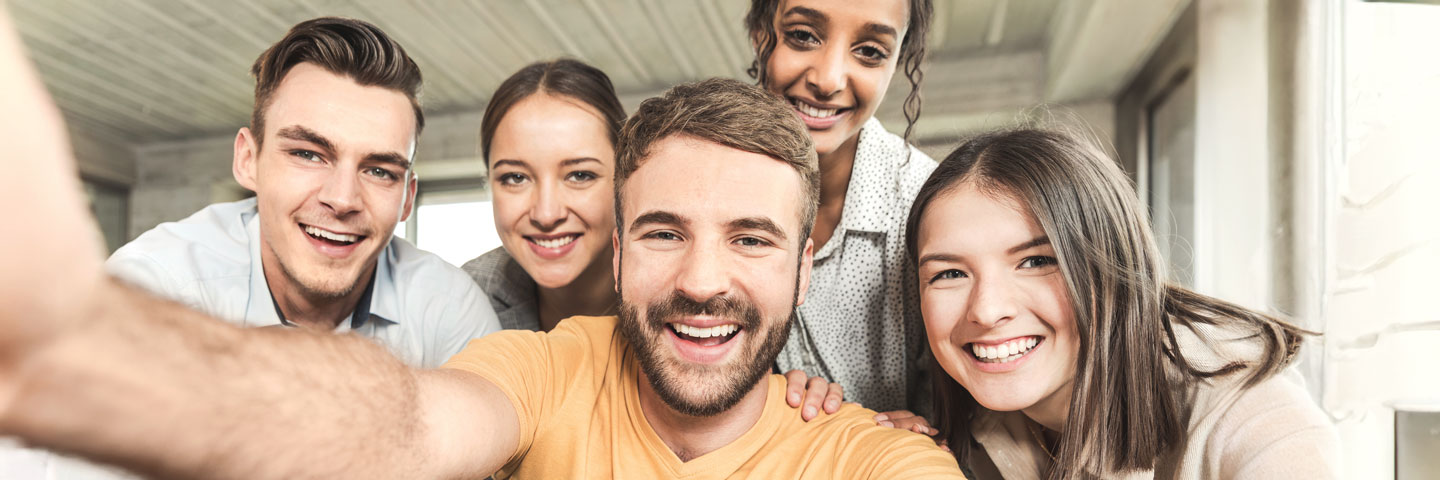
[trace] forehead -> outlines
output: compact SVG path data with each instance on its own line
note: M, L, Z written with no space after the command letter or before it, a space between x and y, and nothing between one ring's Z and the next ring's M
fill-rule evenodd
M902 34L906 30L909 20L909 0L782 0L776 14L781 18L793 13L817 12L831 22L861 25L871 23L887 26Z
M288 126L299 125L316 132L340 146L369 151L396 151L409 156L415 140L415 115L409 99L401 92L376 86L362 86L349 78L335 74L311 63L302 63L292 67L275 90L265 111L265 140L272 139L277 131Z
M651 148L650 154L623 184L624 223L628 226L636 216L646 212L659 210L675 213L700 223L722 223L745 217L766 217L774 221L791 237L797 236L801 228L802 181L799 172L788 164L765 155L743 151L685 135L673 135L656 142Z
M592 157L606 164L613 162L613 151L605 120L599 111L580 100L543 93L536 93L516 103L506 112L497 126L492 140L490 161L499 160L511 155L520 157L533 156L540 158L518 158L522 160L553 159L560 160L581 157ZM538 137L545 141L535 141Z
M920 220L919 235L916 246L921 253L931 250L986 252L991 251L1002 251L1045 234L1044 230L1023 202L1009 192L977 189L971 182L965 182L935 197L925 211Z

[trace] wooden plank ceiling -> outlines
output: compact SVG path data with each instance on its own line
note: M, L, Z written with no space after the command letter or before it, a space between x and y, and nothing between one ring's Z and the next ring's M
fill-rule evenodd
M255 57L296 22L323 15L342 15L374 22L399 40L420 65L426 78L422 100L427 112L440 113L482 109L490 92L511 72L532 61L570 55L596 65L610 74L622 95L656 93L671 84L714 76L743 77L752 56L740 21L749 3L742 0L275 0L11 0L12 15L47 86L72 126L95 136L133 145L229 132L248 121L254 84L247 72ZM974 56L1039 49L1043 44L1058 0L937 0L931 55L938 62L952 62ZM926 88L943 96L947 81L943 67L926 80ZM894 88L886 107L897 106L907 88Z

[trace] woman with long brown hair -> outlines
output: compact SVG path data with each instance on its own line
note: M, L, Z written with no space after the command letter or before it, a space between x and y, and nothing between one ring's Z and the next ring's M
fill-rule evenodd
M974 478L1327 478L1337 476L1338 440L1334 428L1286 367L1295 356L1306 332L1278 318L1188 290L1170 282L1144 211L1128 179L1105 153L1070 134L1035 128L989 134L967 142L944 160L917 195L907 231L908 258L917 269L922 312L935 362L936 426Z

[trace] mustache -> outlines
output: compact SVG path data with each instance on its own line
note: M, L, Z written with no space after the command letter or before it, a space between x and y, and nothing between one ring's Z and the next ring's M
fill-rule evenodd
M676 291L664 298L648 305L647 317L657 326L661 326L670 319L678 316L693 315L715 316L732 320L742 328L747 329L759 328L760 322L760 315L757 307L752 303L738 297L727 295L712 297L703 302L696 301Z

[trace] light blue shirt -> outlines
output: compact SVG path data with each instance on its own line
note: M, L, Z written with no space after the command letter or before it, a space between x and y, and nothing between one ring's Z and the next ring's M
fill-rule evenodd
M152 293L246 328L282 325L262 268L260 230L256 201L252 199L212 205L181 221L161 224L115 252L106 263L107 272ZM436 368L472 340L501 329L487 297L467 274L433 254L420 250L401 238L393 238L378 257L367 316L340 322L335 332L353 332L379 342L409 366Z
M214 204L183 220L160 225L116 251L106 263L106 270L115 276L149 292L246 328L282 325L262 269L256 200ZM401 238L393 238L378 257L367 316L340 322L335 332L353 332L377 341L410 366L436 368L474 339L499 330L501 326L486 296L467 274L433 254L418 249ZM127 480L135 478L119 469L16 445L10 439L0 438L0 478L8 479Z

